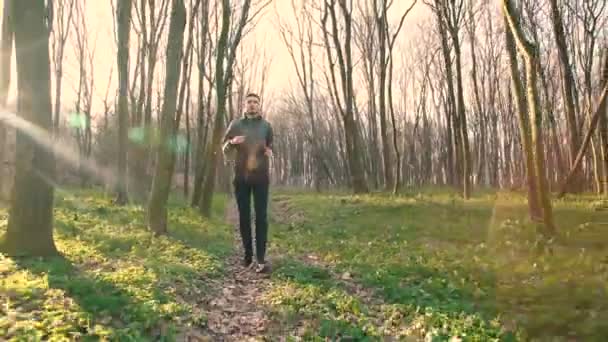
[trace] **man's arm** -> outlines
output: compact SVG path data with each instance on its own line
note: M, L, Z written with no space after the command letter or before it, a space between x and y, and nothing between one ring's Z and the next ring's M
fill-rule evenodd
M233 147L233 146L230 142L231 139L235 137L235 132L236 120L233 120L229 125L224 135L222 142L222 151L225 155L229 150L229 149Z

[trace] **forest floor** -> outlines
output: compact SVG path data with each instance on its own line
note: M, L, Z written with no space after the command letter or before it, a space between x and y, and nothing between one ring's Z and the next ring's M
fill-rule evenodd
M467 202L447 191L430 189L396 197L380 194L353 196L345 194L319 194L282 190L272 194L269 258L274 272L269 275L258 275L240 268L240 242L236 233L236 211L232 200L218 195L212 220L204 220L180 200L172 200L170 214L170 235L156 239L145 229L143 209L133 206L117 208L106 195L90 192L57 192L55 213L56 241L62 257L49 260L0 258L0 340L58 340L62 338L126 340L198 341L239 340L323 340L342 336L343 340L378 340L392 337L403 340L503 340L600 341L608 334L608 213L594 196L577 196L554 202L559 239L552 245L553 254L537 255L533 227L527 223L525 200L520 194L480 192ZM6 212L0 210L0 234L6 227Z

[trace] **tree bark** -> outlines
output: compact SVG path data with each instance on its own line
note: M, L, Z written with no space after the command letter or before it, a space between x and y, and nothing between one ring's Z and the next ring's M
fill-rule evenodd
M456 103L456 94L454 88L454 79L447 34L441 13L437 10L435 10L437 26L440 35L441 47L444 63L447 91L446 107L448 131L448 136L450 148L448 151L448 160L450 163L451 174L449 178L451 180L450 184L454 186L460 185L462 180L461 165L462 159L461 138L459 126L459 120L457 116Z
M551 10L551 17L556 45L559 59L562 76L562 86L563 100L567 119L570 159L570 166L573 165L575 157L580 145L580 139L578 129L578 125L576 117L574 93L575 89L575 83L572 68L570 64L563 22L557 0L550 0ZM572 183L573 191L578 192L582 190L582 174L578 173L573 176L575 178Z
M516 47L513 35L509 27L508 19L505 16L505 34L507 51L509 56L512 92L515 106L518 117L519 128L522 148L522 152L525 157L525 164L528 196L529 216L531 220L535 221L539 220L542 216L541 208L536 195L537 190L536 181L534 174L534 157L530 127L530 122L528 106L525 100L523 86L519 74L519 70Z
M4 0L4 5L1 29L0 64L0 104L4 107L7 103L7 99L11 81L12 58L14 38L13 8L12 10L13 0Z
M600 130L601 152L602 168L603 170L601 184L602 192L604 196L608 195L608 107L604 101L604 107L599 109L599 120ZM606 85L608 78L608 48L604 52L604 63L602 75L603 84Z
M477 63L477 43L475 25L476 27L475 18L471 7L469 7L469 22L467 26L469 35L472 68L471 69L471 80L472 80L475 104L477 115L479 119L479 133L477 169L477 184L484 185L485 179L486 159L486 129L485 114L480 93L480 89L478 80ZM472 169L472 165L468 166Z
M354 193L365 193L369 191L365 177L365 173L360 156L361 149L357 123L355 119L354 102L353 73L352 53L351 49L352 35L352 9L348 8L346 0L338 0L338 4L344 21L343 25L345 32L344 45L343 47L338 36L339 27L341 26L336 15L336 0L332 0L325 3L322 23L326 49L328 52L328 57L330 64L330 73L336 102L340 109L341 114L344 127L346 154L351 181L351 186ZM329 33L326 25L328 17L331 17L332 29L333 46L336 50L342 89L342 96L344 103L344 107L341 107L341 101L339 101L339 93L337 89L334 66L330 52L331 48L329 41Z
M388 139L387 120L387 93L386 95L387 71L388 67L387 62L387 40L386 33L388 5L387 0L380 0L380 11L378 11L378 0L374 0L374 5L378 43L379 57L379 72L378 89L379 97L378 102L379 108L380 130L382 150L383 171L384 185L385 189L389 189L393 188L393 169L392 165Z
M12 4L13 0L4 0L4 5L1 30L0 61L0 106L4 107L7 103L7 99L10 86L11 78L12 59L14 32L12 17ZM4 178L5 164L5 156L7 132L5 125L0 120L0 199L4 199L4 190L5 182Z
M455 131L456 135L459 139L459 158L461 175L462 195L464 199L469 199L471 188L471 157L468 136L468 131L464 96L462 70L461 55L461 44L459 34L462 23L464 11L463 10L466 4L465 0L449 1L450 2L435 0L435 10L442 32L442 40L447 40L446 33L449 34L454 52L456 73L456 93L454 94L455 112ZM448 52L446 63L451 63ZM448 42L443 42L443 46Z
M160 143L157 149L157 159L149 201L147 214L149 228L157 235L167 234L167 204L174 170L176 150L176 136L179 123L179 116L176 112L178 87L180 76L184 32L186 21L186 9L183 0L173 0L172 7L166 55L166 73L162 109L161 114Z
M602 74L602 80L603 90L596 110L591 119L589 130L585 136L582 144L577 153L575 161L568 174L561 184L559 193L558 194L558 198L562 198L568 190L568 187L575 177L577 170L580 166L590 142L601 116L605 116L607 109L608 79L608 55L605 59Z
M190 126L189 117L190 95L190 85L192 70L193 51L194 41L194 23L200 7L202 0L191 0L189 7L191 8L189 22L188 33L188 37L182 61L181 73L182 71L181 81L179 88L176 113L177 117L175 133L179 132L179 122L181 121L181 117L185 111L186 117L186 131L187 141L184 153L185 159L184 186L185 196L187 196L188 184L189 147L190 141Z
M543 138L541 134L542 126L542 115L539 106L539 99L537 91L538 61L538 48L524 37L520 24L513 13L510 0L503 0L503 8L504 14L509 24L510 30L520 51L523 55L525 61L528 108L530 115L530 120L532 140L532 144L534 148L534 169L536 184L536 198L542 209L542 218L543 228L540 233L546 238L551 238L556 234L553 218L552 207L547 187Z
M190 117L191 109L190 111L191 103L190 97L191 95L191 88L188 86L186 98L185 118L186 128L186 145L184 165L184 176L183 185L184 197L188 199L189 193L190 178L191 152L191 134Z
M242 33L248 19L251 0L244 0L241 16L236 28L233 39L229 40L231 16L231 5L229 0L222 0L222 24L221 31L217 46L215 77L216 85L216 95L217 105L212 137L211 144L207 150L207 157L205 158L208 163L204 180L199 208L201 214L206 217L210 217L214 190L218 165L218 156L221 145L222 134L227 107L226 109L227 92L230 87L232 79L234 62L238 46L242 37Z
M117 57L118 77L119 81L118 90L118 104L117 108L118 120L118 142L119 146L118 157L118 176L116 192L116 204L120 205L124 205L128 203L127 185L127 151L129 118L128 107L128 102L129 60L129 49L132 0L122 0L117 3L116 15L118 44Z
M398 138L397 140L398 131L396 123L395 112L393 98L393 91L392 84L394 64L391 56L390 61L388 75L388 102L391 116L391 120L393 131L393 147L396 157L396 162L395 179L392 190L394 195L397 195L400 189L401 183L401 154L398 145Z
M30 137L31 132L21 130L17 132L16 148L17 158L15 176L7 230L0 247L3 253L13 256L21 255L44 256L58 254L53 238L53 202L54 192L53 183L55 176L55 162L52 150L38 144ZM52 127L52 112L50 75L49 35L46 18L46 8L45 3L37 0L21 0L12 2L12 11L18 78L18 113L20 118L15 119L37 126L50 135Z
M194 163L194 180L192 196L190 205L193 209L197 206L200 200L205 170L204 166L205 148L207 129L205 118L210 102L210 97L212 86L210 80L207 101L205 97L204 82L207 73L206 62L208 48L209 44L206 38L209 33L209 1L203 1L199 25L199 38L196 51L197 55L198 80L197 95L197 122L196 145L194 154L195 158Z

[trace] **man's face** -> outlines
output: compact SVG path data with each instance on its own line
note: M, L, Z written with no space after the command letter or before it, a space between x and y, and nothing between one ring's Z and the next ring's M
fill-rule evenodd
M250 113L258 113L259 111L259 99L253 96L250 96L246 98L246 104L245 102L246 107L246 111Z

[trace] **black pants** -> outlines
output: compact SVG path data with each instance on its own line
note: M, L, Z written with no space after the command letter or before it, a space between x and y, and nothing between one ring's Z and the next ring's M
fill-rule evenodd
M245 258L250 261L253 256L253 248L251 218L251 198L253 193L255 215L256 237L256 255L258 263L264 263L265 257L268 228L267 212L269 196L269 182L249 182L245 180L237 180L234 181L235 194L239 213L239 223L241 236L245 253Z

